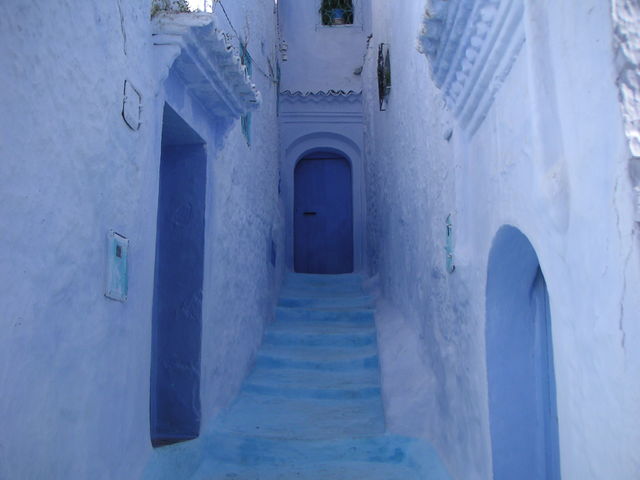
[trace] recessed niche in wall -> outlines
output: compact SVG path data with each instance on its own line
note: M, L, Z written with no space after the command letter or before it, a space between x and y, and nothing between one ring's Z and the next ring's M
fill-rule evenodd
M560 480L560 460L551 314L547 285L535 250L525 235L513 226L504 226L497 233L491 249L487 274L486 301L486 348L490 425L494 480Z
M322 0L321 6L319 11L321 16L321 21L323 25L342 25L353 24L354 18L353 0Z
M202 295L204 264L204 240L206 184L207 170L205 145L203 139L170 107L165 104L163 120L157 224L155 278L152 329L152 344L150 418L152 444L157 447L198 437L200 428L200 362L202 319Z

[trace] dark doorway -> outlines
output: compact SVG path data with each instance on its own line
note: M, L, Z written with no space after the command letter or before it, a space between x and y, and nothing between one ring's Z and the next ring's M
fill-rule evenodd
M165 104L163 121L157 225L155 279L152 330L152 354L150 406L151 439L154 446L169 444L198 437L200 427L200 364L201 346L206 174L206 153L203 139L173 110Z
M560 480L558 433L550 309L547 286L534 249L526 237L514 227L506 226L498 232L491 251L488 271L486 308L487 312L486 340L490 419L494 479L499 480Z
M353 272L353 234L352 177L351 166L348 160L342 156L327 152L321 152L306 156L297 163L294 174L294 268L296 272L305 273L336 274Z

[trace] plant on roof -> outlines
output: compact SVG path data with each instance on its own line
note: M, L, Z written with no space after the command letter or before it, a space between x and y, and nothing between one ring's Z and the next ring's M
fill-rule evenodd
M189 7L188 0L152 0L151 9L151 18L158 14L162 12L177 13L187 13L191 12Z

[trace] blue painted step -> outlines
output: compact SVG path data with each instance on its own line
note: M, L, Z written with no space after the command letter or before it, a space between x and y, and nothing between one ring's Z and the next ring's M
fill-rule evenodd
M231 478L244 479L268 479L351 480L368 479L391 480L450 480L433 449L425 443L403 437L385 435L373 437L319 441L277 440L252 437L211 435L204 443L203 449L209 453L207 460L200 467L193 479L206 480Z
M435 453L425 442L385 434L385 427L378 362L377 341L373 311L373 299L362 290L363 277L356 275L312 275L288 274L285 279L275 321L265 331L263 344L256 357L254 368L247 378L236 400L205 430L201 437L188 445L178 445L160 450L146 478L157 480L360 480L450 480Z
M344 296L339 297L321 296L305 295L307 296L291 296L285 297L281 296L278 303L279 306L287 307L308 308L334 310L339 310L371 308L373 305L373 299L370 295Z
M285 307L280 306L276 308L276 318L277 322L271 326L277 328L285 323L291 322L296 323L305 323L309 322L336 325L361 325L374 327L374 310L365 308L359 309L354 308L346 310L317 310L305 308Z
M253 372L247 379L246 384L276 384L284 386L303 387L323 387L328 389L355 386L379 386L379 375L377 369L372 368L366 369L364 368L356 371L344 370L340 370L314 371L311 376L308 370L304 369L284 369L256 368Z
M375 344L359 347L353 347L349 350L332 348L323 348L268 346L263 347L258 354L256 361L256 367L281 368L290 368L329 371L351 371L363 369L378 369L378 359Z
M312 331L306 332L291 328L292 329L276 331L272 330L267 332L263 339L264 346L282 346L333 347L339 348L360 347L376 344L376 336L374 330L352 333L335 333L327 331L323 332Z
M379 396L371 398L343 399L295 398L283 396L262 395L243 391L238 400L228 411L222 414L216 423L215 431L289 439L326 439L346 437L350 438L381 434L384 433L384 420L382 403Z

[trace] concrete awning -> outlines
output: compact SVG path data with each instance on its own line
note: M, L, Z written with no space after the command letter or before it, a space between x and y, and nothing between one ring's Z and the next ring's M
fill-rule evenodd
M153 27L153 43L156 48L158 65L161 75L166 78L171 68L175 69L189 91L213 115L223 117L239 117L257 108L260 103L260 93L250 79L245 68L229 43L215 26L213 14L204 13L187 13L173 14L163 13L154 18Z

